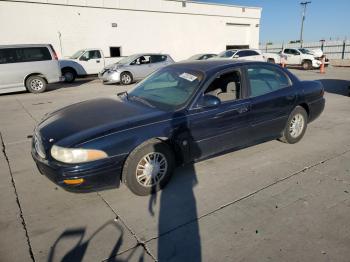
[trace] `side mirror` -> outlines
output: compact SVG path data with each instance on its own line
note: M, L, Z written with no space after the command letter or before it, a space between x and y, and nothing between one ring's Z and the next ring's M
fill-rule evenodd
M233 58L239 58L239 55L234 55Z
M200 103L201 106L207 108L216 107L220 105L221 104L221 100L217 97L212 95L204 95L202 98L202 99Z

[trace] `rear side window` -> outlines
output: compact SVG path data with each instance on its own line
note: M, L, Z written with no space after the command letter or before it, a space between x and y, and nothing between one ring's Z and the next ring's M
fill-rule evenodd
M282 72L277 69L270 67L254 66L250 66L247 68L247 72L250 85L250 97L254 97L259 96L282 89L286 87L290 86L290 81L288 77Z
M29 48L12 48L0 49L0 64L14 63L29 62L41 61L52 60L52 58L49 50L45 47L31 47Z
M151 58L152 63L163 62L167 60L167 56L165 55L152 55Z

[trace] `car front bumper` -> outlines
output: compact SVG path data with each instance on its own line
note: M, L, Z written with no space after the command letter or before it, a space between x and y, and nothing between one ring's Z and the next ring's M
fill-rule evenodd
M53 182L68 191L77 192L87 192L99 189L114 188L119 187L121 178L122 168L126 155L120 155L104 159L91 162L72 165L64 164L52 160L42 159L40 157L36 152L35 147L32 147L32 156L40 173L48 178ZM80 180L84 182L77 184L68 184L67 181Z
M99 79L101 79L102 80L104 84L112 84L119 83L120 81L120 72L116 71L110 71L106 70L108 71L102 72L98 75Z

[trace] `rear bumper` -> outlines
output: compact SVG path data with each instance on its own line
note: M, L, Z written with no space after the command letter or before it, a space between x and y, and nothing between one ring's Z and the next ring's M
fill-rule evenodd
M309 122L311 122L315 120L315 119L319 117L324 110L325 106L325 100L323 97L311 103L309 103L309 111L310 109L309 116Z
M40 159L34 149L32 149L32 156L40 173L48 178L53 182L68 191L77 192L89 192L98 189L102 189L119 187L123 163L126 156L118 156L92 162L75 165L64 165L53 161ZM78 179L83 179L82 184L70 185L65 182L65 180L75 180Z

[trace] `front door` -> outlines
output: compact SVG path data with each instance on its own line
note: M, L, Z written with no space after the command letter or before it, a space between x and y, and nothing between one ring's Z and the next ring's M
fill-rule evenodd
M104 65L100 50L88 50L90 51L86 51L79 59L79 62L82 66L86 73L87 74L97 74L103 69Z
M151 56L147 55L142 55L136 59L130 64L132 67L133 77L136 79L142 79L144 78L153 72L152 67L151 60Z
M198 98L198 102L205 95L212 95L217 97L221 100L221 104L214 108L208 108L194 107L188 117L189 125L189 129L191 133L191 152L194 159L204 158L247 143L249 136L250 128L249 124L250 104L249 99L244 99L243 94L244 83L242 81L240 70L234 70L217 76L210 84L203 94Z

